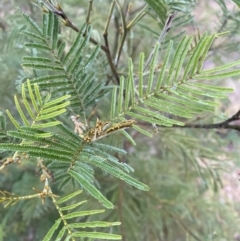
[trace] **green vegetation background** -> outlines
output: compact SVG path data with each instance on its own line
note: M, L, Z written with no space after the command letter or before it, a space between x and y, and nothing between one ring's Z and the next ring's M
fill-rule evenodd
M115 204L116 208L94 218L99 220L112 221L121 221L122 225L118 229L114 227L114 232L123 235L124 240L133 241L137 240L148 241L162 240L167 241L190 241L194 240L211 241L216 240L221 241L240 240L239 197L238 178L236 174L239 164L239 134L235 131L165 128L161 128L158 135L151 139L139 134L135 136L137 146L128 148L131 155L127 155L127 161L135 170L134 176L151 187L150 192L143 192L132 187L113 177L97 173L99 183L96 183L107 198ZM42 13L27 0L1 0L0 5L0 111L7 109L16 114L13 97L17 92L25 76L21 65L23 56L29 51L24 45L25 38L20 31L26 27L24 20L15 8L17 6L30 14L36 21L40 21ZM228 4L225 12L221 7L222 1L215 1L199 1L192 9L193 20L173 29L174 34L184 31L189 34L197 33L197 26L202 34L205 31L213 32L232 31L229 35L217 40L210 54L207 64L213 66L240 59L239 50L240 17L239 10L233 7L230 1L224 1ZM20 203L7 209L0 205L0 241L11 241L22 240L30 241L41 240L58 217L57 213L49 200L43 206L40 200L35 199ZM38 170L34 163L30 161L15 165L9 166L0 172L0 189L10 191L19 195L26 195L33 187L41 189L41 184L36 176ZM226 119L235 113L239 108L239 80L236 78L217 81L216 84L233 87L235 92L226 100L220 102L214 113L195 117L203 123L219 122ZM132 51L130 55L136 62L140 52L149 53L156 37L150 30L158 29L156 24L150 17L146 17L130 36L132 43ZM102 42L102 34L107 17L110 1L94 1L93 13L91 18L94 38ZM73 21L81 26L85 19L88 1L67 0L62 2L62 6ZM89 200L83 209L90 209L101 208L101 205L86 194L80 197ZM112 23L109 30L110 43L114 43L116 28ZM120 146L124 139L110 137L110 142ZM65 195L71 190L71 185L60 190L52 190ZM134 10L143 5L144 1L132 1ZM129 54L125 52L120 60L122 65L126 62ZM97 106L104 117L106 106ZM70 29L68 38L72 38L72 33ZM8 128L12 128L10 121Z

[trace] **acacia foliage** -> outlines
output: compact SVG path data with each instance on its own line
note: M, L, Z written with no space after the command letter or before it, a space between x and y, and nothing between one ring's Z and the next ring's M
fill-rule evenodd
M216 196L209 191L217 192L222 186L220 169L227 170L226 163L222 161L224 141L213 132L207 135L193 130L175 129L184 126L190 121L201 118L206 114L215 112L220 99L226 98L231 89L225 87L219 80L239 75L239 61L231 61L219 64L212 68L206 68L205 63L214 57L214 43L217 38L227 38L223 32L208 33L204 31L192 36L182 32L183 26L188 26L193 19L191 12L196 3L192 1L150 1L134 15L130 15L128 1L121 3L114 1L109 6L123 26L123 33L118 36L119 42L110 36L105 42L105 47L109 45L110 57L116 55L116 60L109 58L115 66L115 73L102 44L93 42L96 32L101 33L104 17L98 18L98 11L91 12L92 25L77 16L73 21L81 23L82 27L77 30L65 14L69 6L61 7L51 1L36 1L38 8L34 9L41 17L36 19L20 9L20 13L26 22L28 27L18 25L7 38L25 46L22 61L23 71L18 80L21 96L14 96L15 110L7 110L7 114L14 127L7 129L5 115L1 113L2 142L0 149L4 151L5 163L23 161L25 168L41 164L41 171L49 180L54 179L54 184L45 182L43 190L52 199L52 203L48 202L42 207L30 199L31 205L24 206L23 195L31 196L29 186L35 183L28 172L16 178L11 192L2 191L1 201L16 205L8 212L11 217L19 210L24 214L25 225L36 218L43 222L44 210L52 210L54 206L59 212L45 230L39 233L39 238L45 236L44 240L85 238L96 239L120 239L120 235L100 232L79 231L78 228L95 228L114 227L114 233L119 232L124 240L175 240L179 238L193 240L212 240L215 235L227 240L234 232L236 226L227 227L219 220L226 219L230 223L237 223L234 217L234 209L219 204ZM54 193L67 194L68 199L76 199L80 187L90 200L83 208L77 202L61 208ZM180 12L174 21L170 32L160 41L156 41L155 37L164 30L169 14L172 10ZM129 32L137 36L141 34L144 40L151 44L153 48L144 49L144 44L140 44L136 51ZM110 209L92 222L91 215L104 212L95 208L101 204L92 201L91 196ZM71 113L80 114L80 120L74 119L74 127L70 120ZM225 16L227 9L223 1L217 1ZM2 233L13 239L6 228ZM27 37L22 39L16 37L20 32ZM94 17L102 20L101 24L94 21ZM73 224L66 222L67 219L75 219ZM112 46L115 42L118 46L116 51ZM48 186L54 189L53 193L48 190ZM227 30L225 22L221 29ZM93 8L97 8L99 3L94 3ZM117 220L122 223L119 229L114 226L121 224ZM77 207L79 211L69 211ZM5 46L10 45L10 41L6 42ZM132 150L129 145L136 145ZM30 156L31 164L27 163ZM89 121L86 125L84 118ZM227 45L221 44L229 50ZM151 32L152 38L148 37Z

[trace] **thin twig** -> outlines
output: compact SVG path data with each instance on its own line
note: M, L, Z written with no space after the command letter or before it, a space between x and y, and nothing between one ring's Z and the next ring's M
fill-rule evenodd
M230 124L235 121L240 120L240 110L238 110L233 116L222 122L217 123L213 124L186 124L182 126L178 125L174 125L170 127L162 126L158 126L161 128L184 128L201 129L231 129L235 130L240 131L240 124L238 125L236 125ZM143 126L152 126L152 124L144 122L139 122L137 123Z
M120 81L118 75L118 74L114 65L113 62L110 50L108 39L108 29L112 15L114 7L116 2L115 1L111 3L108 17L105 28L104 29L103 36L105 43L106 49L107 47L106 56L107 58L112 72L115 78L117 83L115 84L119 85Z
M129 0L125 0L124 3L123 8L123 12L125 17L125 21L126 23L129 17L129 11L131 11L132 5Z
M158 42L161 44L164 38L169 31L171 27L173 21L177 15L179 13L176 11L174 12L168 16L168 17L165 23L163 30L161 32L159 37L157 41ZM144 72L150 63L152 59L154 54L154 49L150 54L146 62L144 68Z
M143 4L143 5L133 10L128 14L133 15L140 11L140 12L144 9L146 8L147 4Z
M127 36L127 26L126 24L124 12L118 1L117 0L115 1L117 5L117 7L118 7L122 22L122 29L123 33L117 53L115 59L114 63L116 67L118 65L119 61L122 51L125 41L125 40Z
M119 16L115 14L114 17L114 25L116 30L115 33L114 39L114 43L112 51L113 51L113 56L116 56L117 51L119 43L119 27L120 29L119 20Z
M89 26L90 22L90 16L92 9L93 0L89 0L89 6L87 15L86 20L86 22Z
M65 25L65 26L69 27L75 31L78 32L80 31L68 18L67 16L59 4L56 5L58 6L54 6L51 1L50 3L46 4L45 2L45 4L49 10L53 12L56 15L60 17L61 17L62 21ZM119 78L115 67L112 60L110 53L109 47L107 44L106 46L101 44L91 37L90 37L89 41L93 44L96 45L100 46L100 47L106 54L107 59L108 61L112 72L117 84L119 84ZM89 6L89 8L87 20L89 22L91 7L92 9L92 4L93 0L91 0ZM86 37L86 33L83 33L83 37ZM109 16L109 19L112 17L110 16ZM106 43L106 38L105 41Z
M208 129L233 129L239 131L240 131L240 125L232 125L231 123L235 121L240 120L240 110L233 115L233 116L226 120L225 121L213 124L187 124L183 126L178 126L174 125L173 127L185 128Z
M130 10L132 9L132 4L129 4L128 0L125 4L125 7L122 8L117 0L116 1L118 7L122 22L122 36L115 56L115 60L114 62L115 66L119 66L118 65L123 48L126 38L128 33L135 24L137 22L146 14L145 9L147 5L135 16L133 20L131 20L127 25L127 22L126 21L130 14Z
M141 9L137 15L128 23L127 28L128 32L142 17L144 17L146 14L147 5L145 5L145 7Z

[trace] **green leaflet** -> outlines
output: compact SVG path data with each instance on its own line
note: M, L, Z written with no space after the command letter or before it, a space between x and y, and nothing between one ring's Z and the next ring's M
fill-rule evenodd
M167 66L169 62L170 57L172 50L173 45L173 41L170 40L168 45L164 59L160 72L157 82L156 88L157 90L161 88L159 87L162 87ZM143 86L143 83L142 84Z
M88 215L92 215L102 213L106 211L104 210L89 210L91 211L86 211L72 212L68 214L67 214L63 217L66 219L70 219L78 217L82 217Z
M118 102L117 113L115 114L119 113L122 113L123 103L123 99L124 83L124 79L122 76L120 79L120 89L119 93L118 97L119 95ZM114 94L115 92L117 96L117 94L115 91ZM112 97L115 98L115 97L116 96ZM111 112L113 112L112 110Z
M22 33L30 37L31 38L39 40L42 42L44 42L44 38L43 38L40 36L35 34L35 33L27 31L28 30L24 30L23 32L22 30Z
M153 133L151 133L148 131L136 125L134 125L133 128L144 135L145 135L151 138L153 135Z
M64 211L74 209L79 206L87 202L86 200L84 201L82 201L75 204L70 205L60 208L61 211Z
M50 75L36 78L31 81L32 83L36 83L41 84L42 82L45 83L48 81L55 80L59 80L57 81L62 80L63 80L67 78L67 76L63 74L61 75L57 74L55 75Z
M37 49L41 51L42 50L50 51L51 49L47 46L43 44L37 43L26 43L25 46L33 49Z
M160 46L160 45L157 41L157 45L156 43L154 52L150 65L150 70L148 80L148 84L146 92L146 96L147 96L152 92L152 88L154 76L155 68L157 60L159 48ZM132 89L132 100L133 104L135 102L134 99L134 82L132 81L133 84ZM133 75L133 66L131 69L132 77Z
M20 125L17 120L14 119L14 118L9 111L10 110L6 110L6 112L9 118L13 124L17 129L20 129L21 128Z
M110 118L113 119L115 115L117 102L116 95L117 97L117 89L118 88L114 87L112 92L112 96L111 107Z
M144 57L145 57L143 53L140 54L139 63L139 73L138 77L139 79L138 84L138 88L139 98L141 99L143 96L143 80L144 64ZM114 93L115 95L118 93Z
M43 36L43 32L42 31L37 24L30 16L23 12L18 8L18 9L22 14L25 19L36 32L37 34L41 36L42 34Z
M204 74L200 74L195 76L195 79L198 80L211 80L218 79L227 78L239 75L240 74L240 70L233 70L235 71L231 71L217 74L213 74L209 73L208 75Z
M81 194L82 192L82 190L79 190L66 196L62 198L57 201L57 204L60 204L67 201L71 199L77 195Z
M89 228L104 227L108 227L122 224L119 222L113 222L113 223L101 221L94 221L92 222L76 223L70 224L69 227L74 228Z
M83 186L88 192L100 202L107 208L113 209L113 204L109 201L90 183L83 178L80 173L78 173L72 170L69 170L68 173L79 182L79 184Z
M136 143L130 134L125 130L121 130L118 132L121 132L125 137L132 145L136 145Z
M44 238L43 241L51 241L52 239L52 237L54 233L58 228L62 220L61 219L57 219L59 220L56 220L54 224L48 232Z
M71 237L75 237L88 238L99 239L116 240L121 240L122 238L122 236L113 234L110 234L98 232L76 232L74 233L73 234L69 236Z
M228 69L237 65L240 65L240 60L236 61L235 61L231 63L230 63L214 68L201 71L202 74L208 74L217 72Z
M66 231L67 231L65 225L58 234L57 239L56 237L56 241L61 241Z

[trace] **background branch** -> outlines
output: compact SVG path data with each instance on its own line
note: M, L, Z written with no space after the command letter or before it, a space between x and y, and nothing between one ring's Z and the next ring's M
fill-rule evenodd
M169 15L165 23L163 30L161 32L159 37L157 41L158 42L161 44L164 38L170 29L173 21L177 15L178 13L176 10L175 12ZM145 64L144 69L145 70L146 70L151 61L153 57L154 52L154 48L153 50L150 54Z
M88 14L87 12L86 23L89 24L90 24L90 17L92 9L93 0L90 0L89 3Z
M122 50L126 39L128 30L127 31L127 26L125 16L126 18L126 13L123 12L125 12L124 9L123 9L118 1L116 1L117 6L121 17L122 25L122 35L119 46L118 47L117 54L116 54L114 63L116 67L118 65Z
M240 124L238 125L233 125L232 122L239 120L240 120L240 110L233 115L233 116L222 122L211 124L190 124L186 123L186 124L182 126L178 125L174 125L170 127L162 126L158 126L161 128L187 128L204 129L233 129L239 131L240 131ZM152 127L152 124L144 122L136 122L140 125L145 126Z
M211 129L233 129L239 131L240 131L240 125L232 125L231 123L235 121L240 120L240 110L233 115L233 116L226 120L225 121L213 124L186 124L183 126L179 126L175 125L172 127L185 128L194 128Z
M103 36L107 50L105 51L106 55L107 58L112 72L115 78L117 86L120 82L118 75L118 74L114 65L113 62L110 50L108 39L108 29L112 15L114 7L116 2L115 1L111 3L108 17L104 31Z
M111 70L115 80L114 82L117 84L119 84L119 79L116 68L115 67L112 60L108 43L107 34L107 30L112 13L115 3L111 5L110 9L110 13L105 30L103 36L105 41L105 45L102 45L96 41L96 40L91 37L90 37L89 41L95 45L99 45L101 48L105 53ZM58 16L61 17L62 21L65 25L65 26L69 27L74 30L74 31L79 32L79 30L69 19L59 4L56 6L50 5L52 6L47 5L49 10L51 11ZM89 6L88 14L86 19L87 23L88 24L89 24L90 18L90 14L92 7L92 5L93 1L90 1ZM83 33L83 37L85 37L87 33Z

